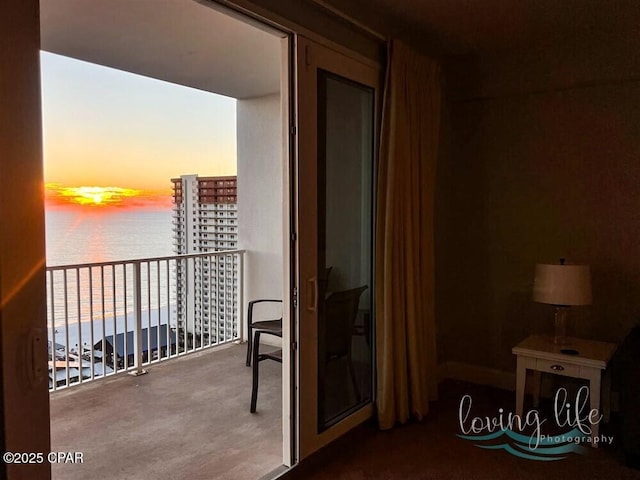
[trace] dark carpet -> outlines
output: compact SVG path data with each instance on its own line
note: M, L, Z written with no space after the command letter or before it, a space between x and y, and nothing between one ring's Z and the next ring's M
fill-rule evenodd
M460 432L458 413L460 398L466 394L471 395L473 402L470 417L483 415L496 416L499 408L513 412L515 392L451 381L441 383L439 400L431 404L431 410L425 422L407 424L390 431L380 432L372 425L362 426L341 439L292 472L291 478L320 479L462 479L501 479L518 480L541 479L547 480L562 479L640 479L640 471L624 467L620 448L616 441L615 425L603 425L601 433L615 436L613 443L596 449L587 446L584 454L568 453L564 459L552 461L539 461L520 458L502 450L489 450L477 447L474 442L456 437ZM542 418L551 405L548 400L540 409Z

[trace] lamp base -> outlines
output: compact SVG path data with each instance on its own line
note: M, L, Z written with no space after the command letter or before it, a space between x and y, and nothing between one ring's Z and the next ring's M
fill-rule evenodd
M566 334L567 332L567 315L568 307L564 306L556 306L554 321L554 334L553 343L556 345L566 345L571 344Z

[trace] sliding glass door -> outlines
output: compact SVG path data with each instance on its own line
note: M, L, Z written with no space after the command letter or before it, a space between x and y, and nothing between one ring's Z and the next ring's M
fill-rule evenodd
M298 193L298 271L300 298L299 319L299 361L300 453L302 458L369 417L372 413L373 359L373 186L376 139L376 114L379 72L375 65L367 64L299 37L297 45L298 70L299 158Z

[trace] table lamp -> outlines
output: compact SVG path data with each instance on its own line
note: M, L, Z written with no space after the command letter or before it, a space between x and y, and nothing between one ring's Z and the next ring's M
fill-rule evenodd
M590 274L590 269L588 265L566 265L564 259L560 259L560 264L540 264L536 266L533 290L533 301L555 306L554 337L554 343L558 345L564 345L568 343L567 336L567 314L569 306L591 305L592 301Z

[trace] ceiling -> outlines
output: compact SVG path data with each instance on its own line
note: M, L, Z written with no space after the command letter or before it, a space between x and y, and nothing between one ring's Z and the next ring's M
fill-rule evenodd
M44 0L40 4L42 48L51 52L135 73L237 98L250 98L278 92L280 87L281 50L279 34L254 27L212 8L205 0ZM551 48L569 43L575 48L590 48L594 43L638 55L640 49L628 47L640 44L640 0L321 0L339 10L386 35L404 38L418 43L426 50L439 55L464 55Z
M261 96L277 92L280 88L281 54L280 39L276 33L257 28L235 18L230 17L207 5L190 0L42 0L40 4L42 50L130 72L240 99Z
M565 41L575 43L635 38L640 42L640 1L636 0L407 0L329 0L337 8L341 8L352 16L366 20L386 34L405 34L430 46L434 53L449 55L488 53L499 51L544 48ZM390 24L395 24L395 31L388 32Z

